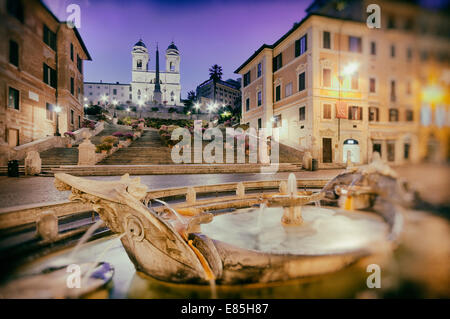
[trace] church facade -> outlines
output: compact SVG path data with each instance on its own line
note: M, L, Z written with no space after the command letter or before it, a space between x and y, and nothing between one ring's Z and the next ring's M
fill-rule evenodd
M141 39L133 46L132 53L132 82L129 84L94 82L85 82L84 86L85 90L85 104L101 105L104 106L114 104L126 104L156 106L182 106L181 100L180 67L180 57L179 50L173 42L167 47L165 54L165 71L160 70L159 48L157 46L155 50L155 59L153 63L150 57L150 50ZM154 68L150 67L154 64Z
M169 46L166 51L165 58L165 71L161 72L159 65L159 50L156 46L155 57L155 69L151 71L149 66L151 62L149 50L141 40L134 45L132 52L132 75L131 90L134 104L142 104L142 103L158 105L181 105L180 65L180 57L178 49L173 42Z

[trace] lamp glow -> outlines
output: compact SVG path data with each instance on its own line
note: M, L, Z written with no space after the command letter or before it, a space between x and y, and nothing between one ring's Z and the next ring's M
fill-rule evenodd
M359 67L359 63L356 62L352 62L345 66L342 72L343 75L351 75L355 73L358 69Z

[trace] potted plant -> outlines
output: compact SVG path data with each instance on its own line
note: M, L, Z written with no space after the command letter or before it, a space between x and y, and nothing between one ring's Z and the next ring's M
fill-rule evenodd
M64 136L70 138L68 143L67 146L68 148L72 147L72 141L75 140L75 134L73 132L69 131L68 131L64 133Z

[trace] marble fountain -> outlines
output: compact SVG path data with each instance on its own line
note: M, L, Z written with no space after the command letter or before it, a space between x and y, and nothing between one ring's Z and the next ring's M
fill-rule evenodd
M89 262L82 263L82 278L87 281L82 290L74 291L66 288L67 266L76 263L75 253L53 257L0 288L0 295L14 298L28 289L38 297L80 297L106 286L117 274L115 262L102 262L104 252L109 249L107 243L119 241L140 277L156 280L158 284L185 287L225 287L262 286L305 279L338 272L372 256L391 254L397 246L403 223L402 210L414 199L414 193L398 180L394 172L378 159L370 164L350 169L331 180L320 191L300 190L294 173L286 180L277 181L278 188L267 191L255 187L246 189L245 183L217 186L214 191L222 190L221 196L198 197L201 190L191 187L184 188L184 200L162 201L178 191L152 192L136 178L125 175L116 181L96 181L65 174L55 174L55 185L59 191L70 191L69 200L90 206L101 218L91 227L91 231L104 223L114 235L101 244L104 249L87 251ZM90 236L85 235L74 250L80 249ZM44 295L38 282L47 282ZM127 258L123 253L117 263L125 262ZM137 297L129 293L127 297Z

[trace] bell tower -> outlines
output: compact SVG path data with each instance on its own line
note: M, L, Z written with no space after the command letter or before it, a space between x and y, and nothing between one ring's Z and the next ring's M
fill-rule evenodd
M133 62L132 69L134 71L148 71L149 55L148 50L142 40L141 38L133 47L132 54L132 64Z
M179 73L180 71L180 57L178 49L175 45L173 41L172 42L169 46L166 51L166 72L171 73Z

